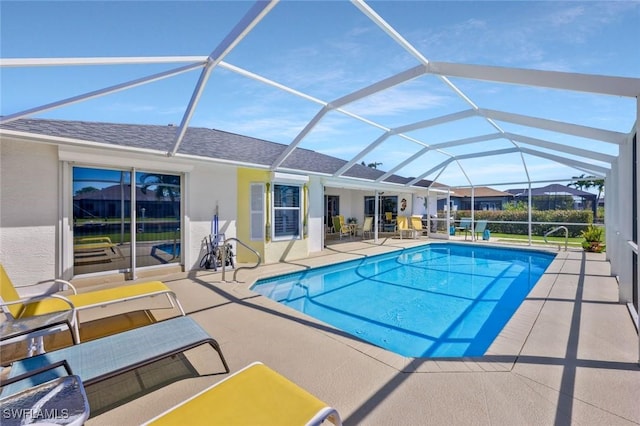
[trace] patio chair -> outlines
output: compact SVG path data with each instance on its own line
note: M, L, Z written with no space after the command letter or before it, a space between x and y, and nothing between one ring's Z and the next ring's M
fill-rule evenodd
M423 235L423 231L425 231L426 230L423 225L421 216L411 216L410 221L411 219L411 226L414 230L416 234L416 237Z
M255 362L143 424L146 425L171 425L188 423L192 425L227 424L262 425L270 424L319 425L326 419L336 425L342 425L341 417L338 412L312 394L270 368L259 362Z
M410 228L409 225L408 218L405 216L398 216L396 220L397 222L397 230L401 240L404 234L410 235L414 238L416 238L416 232L415 230Z
M333 217L333 223L335 231L339 236L340 239L342 239L342 235L351 237L351 230L346 226L344 221L344 217L340 215Z
M114 259L124 259L124 256L118 246L111 241L110 237L102 236L104 237L82 237L74 240L74 263L77 264L100 261L106 261L110 262Z
M66 362L73 374L78 375L86 387L101 381L170 357L208 343L217 352L226 373L230 371L219 345L203 328L190 317L181 316L82 343L14 362L9 372L9 380L22 375L30 375L27 379L4 386L2 392L11 395L24 389L70 374L62 368L48 368L52 364Z
M397 223L396 219L393 219L393 213L391 212L385 212L384 215L384 220L382 224L382 228L383 232L395 232L397 229Z
M478 220L474 229L475 237L476 240L480 238L478 237L483 234L486 229L487 224L487 220Z
M457 232L458 231L463 231L465 234L465 239L466 241L467 234L470 232L471 228L472 222L471 218L461 218L459 225L455 228Z
M124 285L117 287L80 293L71 283L58 279L48 281L58 284L60 290L67 288L71 289L73 293L68 295L56 294L45 294L29 298L21 298L5 270L0 263L0 306L5 314L14 319L22 319L72 309L76 310L74 329L78 343L80 339L76 324L79 324L78 311L119 303L162 295L166 296L172 308L178 308L183 316L185 312L173 291L161 281L154 281Z
M373 217L369 216L365 217L364 221L362 225L363 226L358 227L356 233L359 229L363 238L365 237L365 233L369 233L369 238L371 238L372 229L373 223Z

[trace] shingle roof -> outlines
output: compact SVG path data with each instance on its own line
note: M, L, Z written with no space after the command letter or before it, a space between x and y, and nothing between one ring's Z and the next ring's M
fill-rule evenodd
M21 119L1 125L0 130L11 130L47 136L67 138L107 144L168 152L172 150L178 128L171 126L146 125L41 119ZM244 163L270 166L287 147L287 145L213 129L189 127L178 151L179 154ZM347 161L306 149L296 148L282 164L282 168L306 172L332 175L344 165ZM383 171L355 163L343 176L370 180L374 180L383 175ZM405 184L413 179L396 175L392 175L384 181L388 183ZM422 180L414 186L428 187L432 181Z
M535 188L531 188L532 196L536 196L552 194L568 194L576 196L580 196L588 198L596 198L595 194L559 184L552 184L544 187ZM528 196L528 188L523 189L509 189L506 191L516 196Z

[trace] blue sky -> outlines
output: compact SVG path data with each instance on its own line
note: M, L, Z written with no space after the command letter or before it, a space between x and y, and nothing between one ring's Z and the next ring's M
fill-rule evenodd
M368 4L429 60L631 77L640 77L640 2L476 1L433 2L385 1ZM209 55L253 3L249 2L125 1L111 2L83 1L1 1L0 51L2 58ZM283 1L223 60L326 102L330 101L419 64L417 60L395 43L352 4L344 1ZM218 67L213 73L190 125L220 129L289 144L321 106ZM478 106L628 133L635 120L635 100L517 86L450 78ZM2 94L0 114L5 115L179 66L162 65L2 68L0 78ZM196 71L37 115L43 118L153 124L179 124L200 72ZM463 110L470 107L432 74L346 106L347 110L389 128ZM349 160L383 131L337 112L330 112L299 146ZM519 153L465 161L465 170L475 184L526 181ZM496 131L484 119L474 118L411 132L409 136L430 144ZM381 169L388 170L422 147L400 137L391 137L364 159L368 162L382 162ZM608 144L500 123L504 130L616 155L617 147ZM529 156L526 164L533 180L564 179L581 173ZM406 176L417 176L447 158L434 152L397 173ZM468 183L460 168L452 164L437 180L453 185L464 185ZM505 140L483 142L482 151L512 146ZM460 154L480 149L477 144L449 149L449 153Z

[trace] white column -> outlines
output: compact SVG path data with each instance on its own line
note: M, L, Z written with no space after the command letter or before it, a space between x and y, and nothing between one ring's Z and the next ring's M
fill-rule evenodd
M376 189L375 193L374 202L374 242L376 243L378 242L379 222L379 193Z
M640 143L640 141L638 141L638 137L640 137L640 96L636 98L636 127L635 131L636 139L636 144ZM636 149L636 168L640 163L640 149ZM640 174L636 169L636 187L640 189ZM640 214L640 197L637 197L636 204L637 206L636 211L636 215ZM640 244L640 226L637 226L636 233L636 241ZM640 287L640 268L638 268L636 280L636 285ZM640 335L639 333L638 344L638 364L640 364ZM637 221L638 217L635 217L636 221ZM632 265L628 265L629 269Z
M532 246L532 193L531 182L529 179L528 184L528 240L529 246Z

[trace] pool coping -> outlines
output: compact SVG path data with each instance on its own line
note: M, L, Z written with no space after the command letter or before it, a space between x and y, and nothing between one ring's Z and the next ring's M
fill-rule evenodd
M252 290L256 281L300 271L294 270L262 275L242 285L254 297L259 297L253 301L266 305L271 309L284 312L291 317L299 318L305 322L319 325L315 330L402 373L440 373L463 372L508 372L512 370L558 277L558 273L567 258L567 253L538 247L505 246L500 244L446 241L421 241L419 245L442 244L460 244L464 245L475 244L503 249L512 249L550 253L556 255L545 272L495 339L483 357L448 357L444 358L422 357L408 357L397 354L351 335L329 324L275 301ZM348 262L343 256L339 261L319 264L305 267L319 267ZM378 253L367 254L365 257L413 248L414 247L402 247Z

